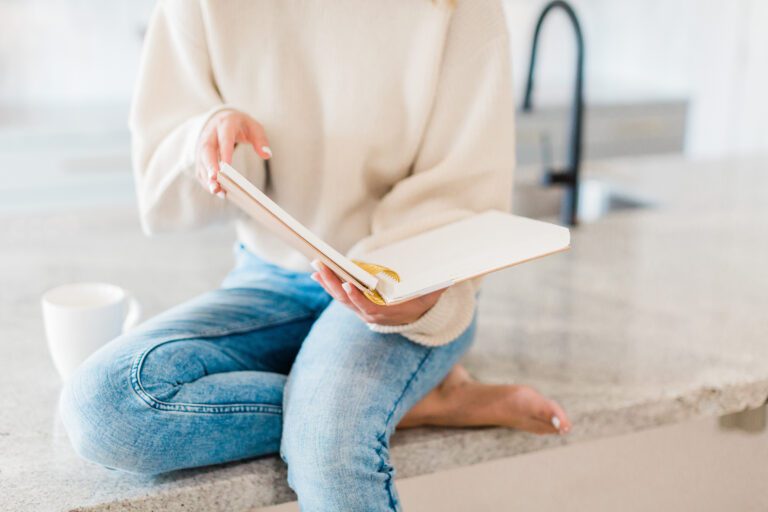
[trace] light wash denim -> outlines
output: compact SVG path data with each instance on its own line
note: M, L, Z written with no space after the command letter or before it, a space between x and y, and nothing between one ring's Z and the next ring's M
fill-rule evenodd
M108 467L136 473L153 474L279 453L288 465L288 479L304 511L400 511L389 454L389 438L402 416L442 379L472 343L475 321L458 339L442 347L423 347L397 334L375 334L345 306L334 301L305 273L292 272L262 261L237 244L237 265L219 288L161 314L104 346L81 365L64 388L59 409L74 447L82 457Z

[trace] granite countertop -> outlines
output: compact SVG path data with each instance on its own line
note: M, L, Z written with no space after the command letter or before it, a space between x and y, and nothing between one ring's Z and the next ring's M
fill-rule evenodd
M392 452L399 477L407 477L704 416L716 416L762 405L768 396L768 269L768 157L695 162L673 157L607 161L588 165L585 173L657 201L654 208L614 213L573 232L572 251L496 274L487 280L481 298L478 340L464 362L473 375L488 382L525 382L558 399L574 418L574 430L568 437L538 437L506 429L418 429L395 434ZM141 299L147 312L154 313L216 285L230 265L231 230L225 227L149 240L141 235L132 207L118 206L54 214L3 214L0 218L0 362L0 510L244 510L294 499L284 482L284 467L275 457L149 478L122 474L79 460L72 451L54 411L60 384L47 354L38 303L42 291L60 283L81 280L106 280L128 287Z

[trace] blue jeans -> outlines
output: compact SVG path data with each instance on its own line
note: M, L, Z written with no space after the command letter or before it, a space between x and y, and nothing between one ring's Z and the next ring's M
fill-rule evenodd
M261 260L237 245L238 264L219 288L163 313L104 346L84 362L63 389L60 406L61 414L75 450L84 458L109 467L137 473L153 474L279 453L288 464L288 483L296 492L303 511L362 511L399 510L389 455L389 439L403 415L441 381L473 341L474 323L455 341L439 348L418 345L397 334L374 334L354 313L332 299L305 273L292 272Z

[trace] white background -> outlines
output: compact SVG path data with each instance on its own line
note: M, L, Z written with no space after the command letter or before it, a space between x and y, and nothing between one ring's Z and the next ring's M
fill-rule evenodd
M763 124L768 112L768 1L756 0L572 0L584 24L587 46L587 99L593 103L684 98L690 100L686 152L691 156L715 156L768 151L768 134ZM122 116L129 101L140 48L141 32L155 2L148 0L0 0L0 107L30 105L36 108L66 105L108 105ZM539 83L542 93L538 98L551 103L567 100L573 68L572 34L560 14L548 22L543 40ZM544 2L531 0L506 0L512 40L517 93L521 92L534 20ZM12 122L7 115L0 122L0 128Z

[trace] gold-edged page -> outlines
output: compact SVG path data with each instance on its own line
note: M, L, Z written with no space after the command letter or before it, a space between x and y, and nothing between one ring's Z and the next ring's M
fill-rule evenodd
M229 165L222 163L219 175L219 182L227 194L227 198L260 223L310 260L319 259L343 279L350 282L362 290L375 289L379 279L366 272L322 240L286 212L248 180Z

